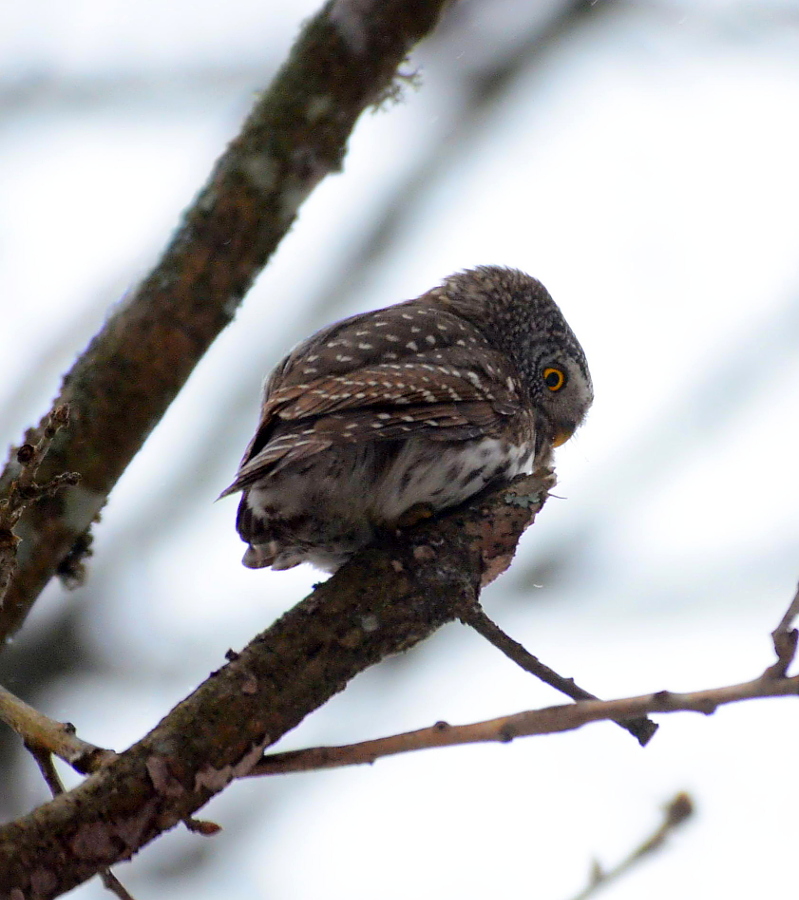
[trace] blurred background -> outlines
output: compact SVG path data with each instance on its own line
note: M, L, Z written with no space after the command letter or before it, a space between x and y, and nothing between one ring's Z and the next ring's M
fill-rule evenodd
M0 663L0 683L97 744L122 749L140 737L224 659L305 594L320 575L306 566L284 573L245 570L233 524L236 498L212 502L231 479L256 421L261 379L294 342L333 319L415 296L455 270L478 264L515 265L544 280L582 342L594 376L597 399L585 428L557 453L559 488L524 541L512 569L483 595L488 613L541 659L603 697L710 687L752 679L774 660L769 639L799 580L799 217L799 2L795 0L599 0L595 3L462 0L404 68L422 76L399 105L362 117L341 175L327 179L306 202L293 231L111 496L98 527L86 586L70 592L53 583ZM709 717L668 716L646 750L610 723L505 746L463 747L393 758L370 767L239 782L201 811L225 829L211 840L177 829L114 871L137 899L206 900L233 896L287 900L512 896L568 900L587 882L592 859L613 865L660 821L660 806L679 789L691 791L699 811L662 853L606 892L608 899L784 896L795 878L798 720L793 702L738 704ZM44 414L64 372L121 297L142 277L317 2L32 0L0 6L0 426L7 446ZM370 670L282 742L279 749L362 740L447 720L458 724L558 702L560 696L523 673L462 625L450 625L417 649ZM48 793L34 764L5 729L0 736L0 816L8 820L45 801ZM96 881L69 895L84 900L108 896Z

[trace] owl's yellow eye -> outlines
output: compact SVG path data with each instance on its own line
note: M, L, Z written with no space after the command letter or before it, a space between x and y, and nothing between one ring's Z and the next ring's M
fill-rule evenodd
M544 383L549 390L553 392L559 391L566 384L566 374L559 368L549 367L543 370L543 379Z

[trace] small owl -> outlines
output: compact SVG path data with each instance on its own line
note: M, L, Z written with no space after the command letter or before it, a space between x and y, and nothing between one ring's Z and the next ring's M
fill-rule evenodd
M265 387L259 426L243 457L236 479L221 496L242 491L237 518L238 533L249 546L242 559L245 567L287 569L306 561L332 572L384 530L463 502L491 483L500 483L551 461L553 448L565 442L581 424L594 396L583 350L542 283L517 270L483 266L454 275L419 298L351 317L321 330L297 346L273 371Z

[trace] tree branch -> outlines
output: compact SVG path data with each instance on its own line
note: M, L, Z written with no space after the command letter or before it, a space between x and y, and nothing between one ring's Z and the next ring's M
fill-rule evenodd
M772 634L772 639L775 652L777 656L777 661L769 671L772 676L776 678L785 676L789 667L795 656L799 639L799 632L793 627L793 623L799 615L799 586L793 599L784 616Z
M640 861L662 847L669 836L693 815L694 809L693 801L687 793L681 792L674 796L665 808L662 824L620 863L612 869L604 870L595 862L590 883L585 888L572 898L572 900L587 900L599 891L624 875Z
M0 606L0 645L21 626L33 602L75 544L85 535L123 471L168 407L209 345L231 320L244 294L291 226L302 202L325 175L340 170L351 130L363 109L389 96L396 70L413 45L433 28L447 0L331 0L304 27L289 58L255 106L239 135L224 153L154 270L114 312L65 378L55 406L70 405L72 425L55 436L41 470L45 481L63 472L80 472L81 482L26 509L15 530L23 542L17 552L17 567ZM12 457L0 479L0 490L8 493L19 472L19 463Z
M720 705L760 698L799 695L799 675L791 677L775 677L770 667L758 678L741 684L687 693L675 693L668 691L609 701L592 700L528 711L456 727L440 721L431 727L350 745L311 748L267 755L248 772L246 776L261 776L371 763L382 757L429 748L488 742L508 743L518 737L559 733L577 729L588 723L606 720L615 721L638 718L648 714L691 711L711 715Z
M773 634L778 662L767 668L759 678L739 685L684 694L661 691L653 694L613 701L585 700L571 705L526 712L462 726L453 726L441 721L431 727L375 740L334 747L319 747L266 755L246 774L251 777L370 763L381 757L428 748L480 742L509 742L516 737L555 733L575 729L590 722L603 720L630 721L649 713L691 711L712 714L719 705L755 698L799 695L799 675L787 678L787 670L795 657L797 646L797 631L791 627L799 612L799 588L789 607ZM464 618L463 610L458 617Z
M83 784L15 822L0 827L0 895L16 890L28 900L52 898L134 853L159 834L186 819L235 778L246 775L261 758L262 751L345 686L354 675L387 656L410 648L475 601L481 586L509 565L519 537L543 505L554 478L547 471L517 481L469 504L364 551L248 645L171 712L149 735L85 780Z
M0 686L0 718L22 737L25 744L33 752L36 748L57 756L82 774L93 772L117 756L113 751L98 747L77 737L74 727L69 723L61 723L49 718Z
M64 788L55 766L50 752L36 745L25 744L34 758L46 783L54 797L64 793ZM101 870L100 875L101 881L106 888L122 900L135 900L110 870Z
M474 608L465 610L460 617L463 622L471 627L509 658L523 669L574 700L595 700L599 698L577 685L573 678L565 678L544 664L521 644L509 636L491 620L480 606L476 604ZM638 739L640 746L645 746L659 727L649 719L640 718L629 721L619 721L618 724Z

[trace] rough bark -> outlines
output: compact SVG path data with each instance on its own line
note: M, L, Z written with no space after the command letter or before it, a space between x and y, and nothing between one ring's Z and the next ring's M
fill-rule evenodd
M363 552L260 635L175 708L147 736L73 790L0 829L0 897L34 900L56 897L116 862L130 858L137 850L196 811L233 779L247 774L259 761L264 750L341 689L359 672L389 655L409 648L478 600L480 587L504 570L511 561L519 537L543 504L554 479L546 471L528 477L401 536L388 536L384 545Z

